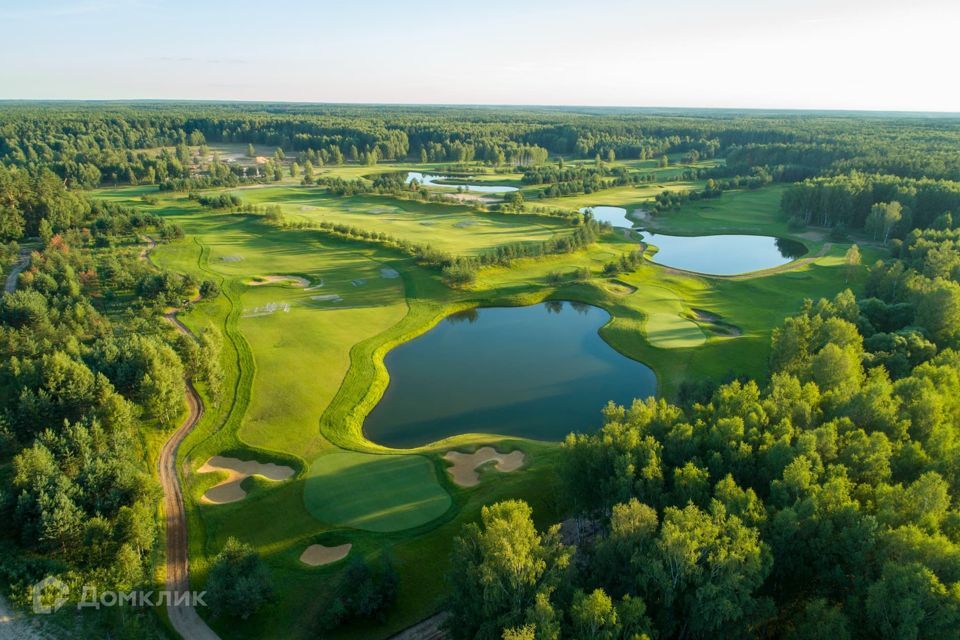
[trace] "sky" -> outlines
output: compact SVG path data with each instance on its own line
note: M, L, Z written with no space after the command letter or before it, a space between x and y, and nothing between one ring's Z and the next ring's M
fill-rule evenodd
M0 5L0 99L189 99L365 103L506 104L937 111L960 112L959 51L960 0L551 0L417 0L409 3L398 0L1 0Z

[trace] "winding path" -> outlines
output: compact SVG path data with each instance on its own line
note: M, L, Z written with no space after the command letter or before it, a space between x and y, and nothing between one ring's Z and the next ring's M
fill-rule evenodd
M21 250L18 259L13 266L11 271L8 275L5 284L4 291L7 293L13 293L18 282L19 274L30 264L30 252L26 250Z
M185 396L188 407L188 413L183 422L163 445L158 460L160 482L164 493L164 510L166 522L166 588L172 600L167 603L167 612L171 624L178 634L186 640L220 640L190 604L177 604L177 597L184 593L189 598L189 575L188 534L182 488L177 473L176 464L178 448L203 415L202 400L191 382L185 379ZM178 331L186 335L192 335L188 328L176 317L177 309L164 313L164 319ZM141 251L140 258L147 260L149 251L156 247L156 241L147 237L148 246Z

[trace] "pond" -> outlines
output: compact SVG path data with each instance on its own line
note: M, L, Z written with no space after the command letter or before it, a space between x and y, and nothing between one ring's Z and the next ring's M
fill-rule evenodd
M787 239L764 236L740 235L677 236L655 234L644 231L645 241L657 247L659 251L651 258L654 262L666 266L711 275L736 275L771 268L788 263L806 254L808 249L802 243Z
M614 227L631 228L634 226L634 222L627 217L627 211L625 208L612 206L594 206L590 207L584 207L579 210L582 213L591 210L594 218L598 221L607 223Z
M390 351L384 360L391 379L383 397L364 422L364 433L374 442L393 447L415 447L457 434L478 432L556 441L573 431L593 431L601 425L600 409L610 400L624 404L656 393L656 379L652 369L615 351L596 333L611 318L605 310L580 303L551 302L523 307L475 309L446 318L430 331Z
M422 186L439 187L447 188L455 190L459 187L463 187L467 191L482 194L497 194L518 191L516 187L500 185L480 184L468 184L461 182L459 178L455 178L448 176L425 174L418 172L408 172L406 179L407 184L416 179Z

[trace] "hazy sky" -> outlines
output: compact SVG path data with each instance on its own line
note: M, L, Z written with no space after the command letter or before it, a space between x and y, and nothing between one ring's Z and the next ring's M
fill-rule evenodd
M960 111L960 0L546 0L417 0L310 0L1 0L0 5L0 98L71 98L94 99L161 98L352 102L463 103L862 109Z

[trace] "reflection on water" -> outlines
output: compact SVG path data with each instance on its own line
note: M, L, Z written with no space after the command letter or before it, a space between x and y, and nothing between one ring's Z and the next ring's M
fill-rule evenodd
M408 172L406 182L409 183L415 180L424 186L447 188L453 190L461 188L465 191L483 194L496 194L517 191L516 187L501 185L479 184L472 184L460 183L458 180L448 176L425 174L418 172ZM456 184L445 183L445 181L453 181L457 180Z
M474 309L452 315L425 334L390 351L384 360L391 379L383 398L366 419L363 430L371 441L394 447L416 446L461 433L478 432L558 441L572 431L592 431L601 424L600 409L610 400L624 404L656 393L656 379L651 369L616 352L599 337L598 330L609 321L609 313L591 305L552 301L526 307Z
M675 236L650 233L644 231L645 241L657 247L659 251L651 258L654 262L667 266L710 275L735 275L775 267L799 258L807 253L806 246L793 240L763 236L741 235Z
M631 228L635 225L627 216L627 211L625 208L612 206L595 206L591 207L585 207L580 209L581 213L591 212L593 218L600 222L604 222L616 227L627 228Z

